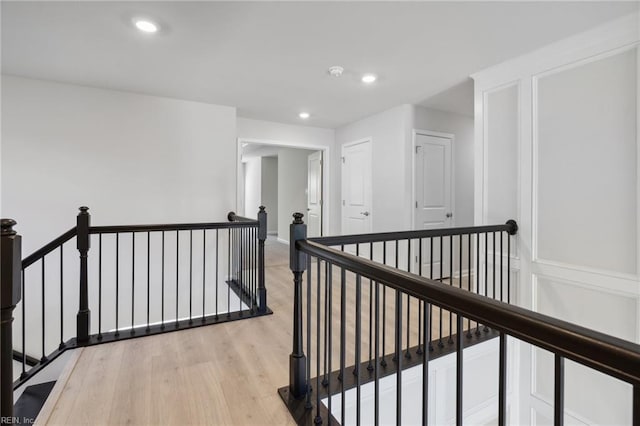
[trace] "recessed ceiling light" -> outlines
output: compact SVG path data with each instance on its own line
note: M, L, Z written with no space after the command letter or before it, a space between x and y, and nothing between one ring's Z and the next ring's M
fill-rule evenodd
M362 79L361 79L363 83L368 84L374 83L377 79L377 76L373 74L367 74L363 75Z
M141 31L147 33L154 33L158 31L158 25L148 20L147 20L139 19L141 20L136 20L134 23L136 27L137 28Z
M310 116L311 115L307 112L302 112L298 114L301 119L308 119Z

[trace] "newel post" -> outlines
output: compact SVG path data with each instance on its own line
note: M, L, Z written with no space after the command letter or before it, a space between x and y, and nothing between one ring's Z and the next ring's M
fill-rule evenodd
M3 419L11 419L8 423L13 423L14 410L13 399L13 355L12 332L13 310L21 298L21 238L12 227L17 223L11 219L1 219L0 224L1 231L0 242L1 265L0 276L0 296L1 312L0 335L0 357L1 361L0 370L1 377L0 393L1 391L0 414Z
M79 208L80 212L77 216L77 246L80 256L79 299L79 310L77 316L77 340L78 344L86 343L89 339L90 329L90 312L88 302L88 253L90 246L90 236L89 232L90 224L90 216L88 207L83 206Z
M267 237L267 214L264 206L260 206L258 214L259 229L258 230L258 309L259 313L265 313L267 309L267 293L265 285L265 241Z
M295 398L301 398L307 393L307 382L306 359L303 349L303 323L302 300L302 279L303 273L306 268L306 256L295 247L297 241L306 239L307 232L306 225L302 220L303 213L293 213L294 220L290 227L290 268L293 273L294 281L293 336L293 348L290 357L290 389L291 395Z

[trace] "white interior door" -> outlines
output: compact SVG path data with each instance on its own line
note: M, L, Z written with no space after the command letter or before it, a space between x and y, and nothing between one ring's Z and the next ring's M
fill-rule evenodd
M417 133L415 140L415 186L416 190L415 199L415 229L424 229L443 228L453 226L452 198L452 157L451 153L452 143L451 138L427 135ZM440 238L434 238L432 242L427 239L423 240L423 274L430 276L433 265L433 278L449 277L450 273L450 239L444 238L441 242Z
M308 237L317 237L322 235L322 206L323 202L322 197L322 151L318 151L308 155L308 173L307 196L307 233Z
M371 140L365 140L343 145L342 151L342 235L359 234L372 232L371 202L372 198L371 153Z

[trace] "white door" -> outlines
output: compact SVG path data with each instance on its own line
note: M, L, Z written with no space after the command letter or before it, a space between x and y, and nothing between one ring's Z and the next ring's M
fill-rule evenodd
M318 151L308 155L308 174L307 197L307 237L317 237L322 235L322 206L323 202L322 197L322 151Z
M342 235L368 233L372 232L371 201L372 197L371 152L371 140L365 140L343 145L342 151Z
M441 137L422 134L416 134L415 143L415 180L416 184L415 205L415 229L423 229L444 228L453 226L452 197L452 169L451 138ZM423 275L430 276L432 263L433 263L433 278L449 277L450 273L450 246L448 238L434 238L432 242L427 239L423 240L423 248L422 267ZM433 243L433 257L430 251Z

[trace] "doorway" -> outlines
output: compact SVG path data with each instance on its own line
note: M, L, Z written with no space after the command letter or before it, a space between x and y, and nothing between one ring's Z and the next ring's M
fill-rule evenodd
M302 212L307 226L307 236L312 237L322 236L327 226L326 209L326 177L325 150L275 142L239 139L238 210L244 217L255 218L260 205L265 205L267 213L268 236L283 243L289 243L289 227L294 212Z
M372 229L372 162L371 139L364 139L343 145L342 150L342 231L343 235L371 233Z
M452 148L454 135L423 131L414 131L414 229L420 230L424 229L447 228L454 226L453 205L453 181ZM433 278L443 278L448 276L451 265L451 239L436 239L432 241L424 239L422 248L424 252L422 270L433 271Z

